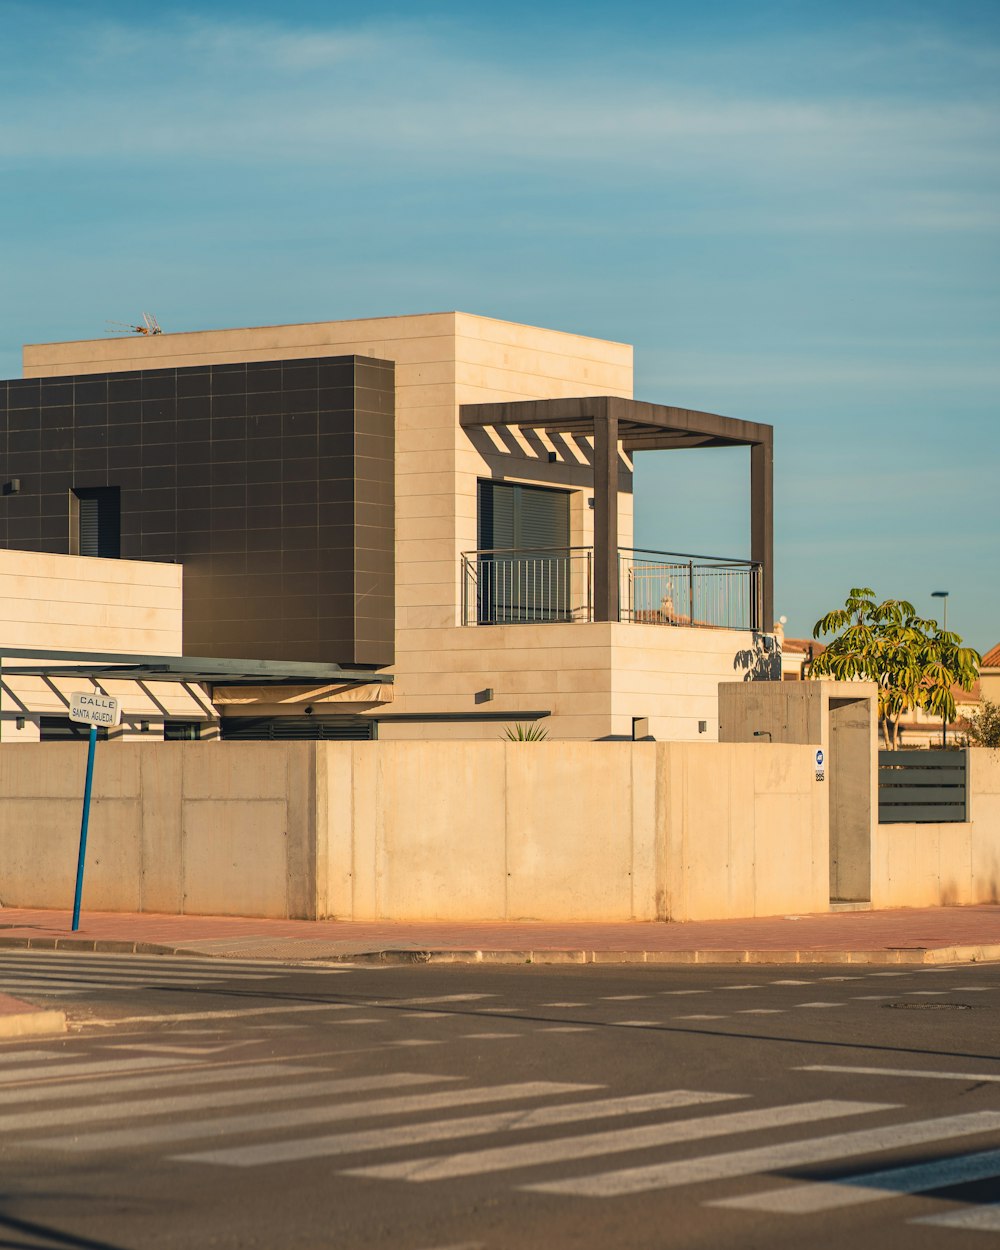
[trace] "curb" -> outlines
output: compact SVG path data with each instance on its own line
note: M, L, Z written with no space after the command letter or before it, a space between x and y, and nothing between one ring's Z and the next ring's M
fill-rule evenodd
M23 1037L49 1035L66 1032L66 1014L60 1010L39 1008L4 994L0 994L0 1040Z
M904 947L869 950L723 950L625 951L575 949L558 950L410 949L384 949L344 952L335 948L328 953L295 959L293 939L287 939L292 948L273 957L276 962L407 964L586 965L620 965L649 964L663 966L709 965L894 965L913 966L1000 961L1000 943L937 947ZM0 937L0 948L67 950L155 955L179 955L217 959L251 957L235 940L229 950L207 950L197 943L168 944L126 940L49 937Z

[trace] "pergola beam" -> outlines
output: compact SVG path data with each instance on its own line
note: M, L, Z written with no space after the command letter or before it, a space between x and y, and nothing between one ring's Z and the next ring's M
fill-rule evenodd
M625 452L702 447L748 446L751 451L751 559L760 565L761 579L759 598L761 618L754 625L761 630L771 629L773 612L773 426L715 414L612 396L593 396L461 405L459 418L462 429L509 426L525 431L575 435L594 439L594 528L595 620L619 620L617 505L619 444Z

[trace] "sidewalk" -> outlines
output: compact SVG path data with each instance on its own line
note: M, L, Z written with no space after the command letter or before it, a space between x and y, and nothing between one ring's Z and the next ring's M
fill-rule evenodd
M688 923L385 922L306 921L146 914L84 913L78 933L70 932L70 912L0 908L0 949L26 948L296 961L631 964L860 964L915 965L1000 960L1000 904L961 907L852 912ZM0 1038L64 1030L63 1012L41 1010L3 995L0 981Z

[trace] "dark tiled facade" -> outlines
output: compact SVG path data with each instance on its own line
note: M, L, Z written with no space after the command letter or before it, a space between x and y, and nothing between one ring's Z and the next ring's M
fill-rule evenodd
M380 666L392 663L394 638L394 369L392 362L350 356L0 381L0 486L19 478L21 491L0 496L0 547L58 553L71 551L70 495L72 490L116 485L121 491L121 558L181 562L184 567L184 653L191 655L332 662Z

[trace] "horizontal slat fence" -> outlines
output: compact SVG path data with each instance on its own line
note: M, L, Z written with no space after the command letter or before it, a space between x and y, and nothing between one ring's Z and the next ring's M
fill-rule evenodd
M878 754L879 823L934 823L963 822L967 821L967 752L963 750L952 751L922 750L880 750Z

